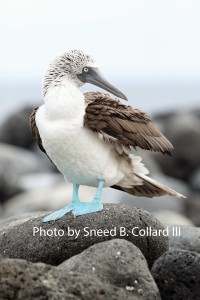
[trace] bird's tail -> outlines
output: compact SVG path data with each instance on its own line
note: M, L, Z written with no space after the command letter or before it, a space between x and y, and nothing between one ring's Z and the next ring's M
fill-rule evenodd
M142 184L140 185L133 185L131 188L127 188L115 185L111 187L128 193L132 195L138 196L151 197L156 197L166 195L173 196L181 198L185 198L185 196L166 186L147 176L142 174L139 175L135 173L134 175L139 179L142 180Z

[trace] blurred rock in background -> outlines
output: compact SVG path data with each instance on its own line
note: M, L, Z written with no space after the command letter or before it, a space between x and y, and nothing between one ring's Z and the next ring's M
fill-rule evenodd
M195 182L194 176L200 167L200 110L194 110L192 111L173 114L165 114L157 115L155 119L162 131L173 144L174 148L171 160L168 156L163 157L159 155L155 156L156 161L158 162L162 169L165 174L169 175L182 180L189 183L194 180Z
M32 106L28 106L12 114L1 124L0 129L0 143L5 143L24 148L29 148L33 145L34 141L32 137L32 135L29 128L29 117L33 109L33 107Z
M23 187L19 184L21 176L22 176L34 173L47 172L51 170L38 158L36 154L22 148L17 147L5 144L0 144L0 203L4 203L7 199L13 196L18 194L23 191ZM18 130L17 126L15 130Z

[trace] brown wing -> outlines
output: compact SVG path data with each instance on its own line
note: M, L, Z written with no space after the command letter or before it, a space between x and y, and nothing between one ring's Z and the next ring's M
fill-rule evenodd
M153 124L149 116L145 113L131 107L123 104L118 99L113 99L110 95L99 92L88 92L84 94L86 105L86 113L84 119L84 125L94 131L102 133L107 140L110 136L110 140L114 140L117 145L123 147L132 147L136 148L137 146L143 149L170 154L170 152L173 148L172 144L167 139Z
M29 124L32 134L34 138L38 144L39 147L45 154L46 152L42 144L42 141L37 127L35 119L36 113L38 109L38 107L36 108L34 108L29 118Z

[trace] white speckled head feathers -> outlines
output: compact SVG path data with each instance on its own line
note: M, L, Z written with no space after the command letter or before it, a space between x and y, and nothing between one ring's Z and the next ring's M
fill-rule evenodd
M83 68L88 66L89 67L97 67L97 65L93 57L90 55L81 50L76 49L66 52L62 53L56 56L50 64L45 76L43 87L43 91L44 95L48 92L47 91L50 86L54 86L58 84L65 78L69 79L67 80L72 80L77 86L81 86L83 83L78 79L76 75L81 73Z

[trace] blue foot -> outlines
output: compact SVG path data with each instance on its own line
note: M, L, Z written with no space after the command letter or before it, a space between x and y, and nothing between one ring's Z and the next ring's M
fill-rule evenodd
M66 214L71 211L76 216L88 214L100 211L103 209L103 205L100 200L101 196L102 189L105 181L103 179L99 179L98 188L95 197L92 202L80 202L79 198L78 197L78 193L79 185L77 184L73 184L73 194L72 203L58 211L56 211L47 216L42 219L42 222L48 222L53 220L54 221L61 218L62 217Z
M69 205L65 207L60 210L54 212L47 216L42 219L42 222L48 222L54 220L54 221L59 219L69 212L73 210L74 209L76 205L73 203L69 204Z
M72 213L76 216L88 214L100 211L103 209L103 204L100 202L80 202L72 211Z

